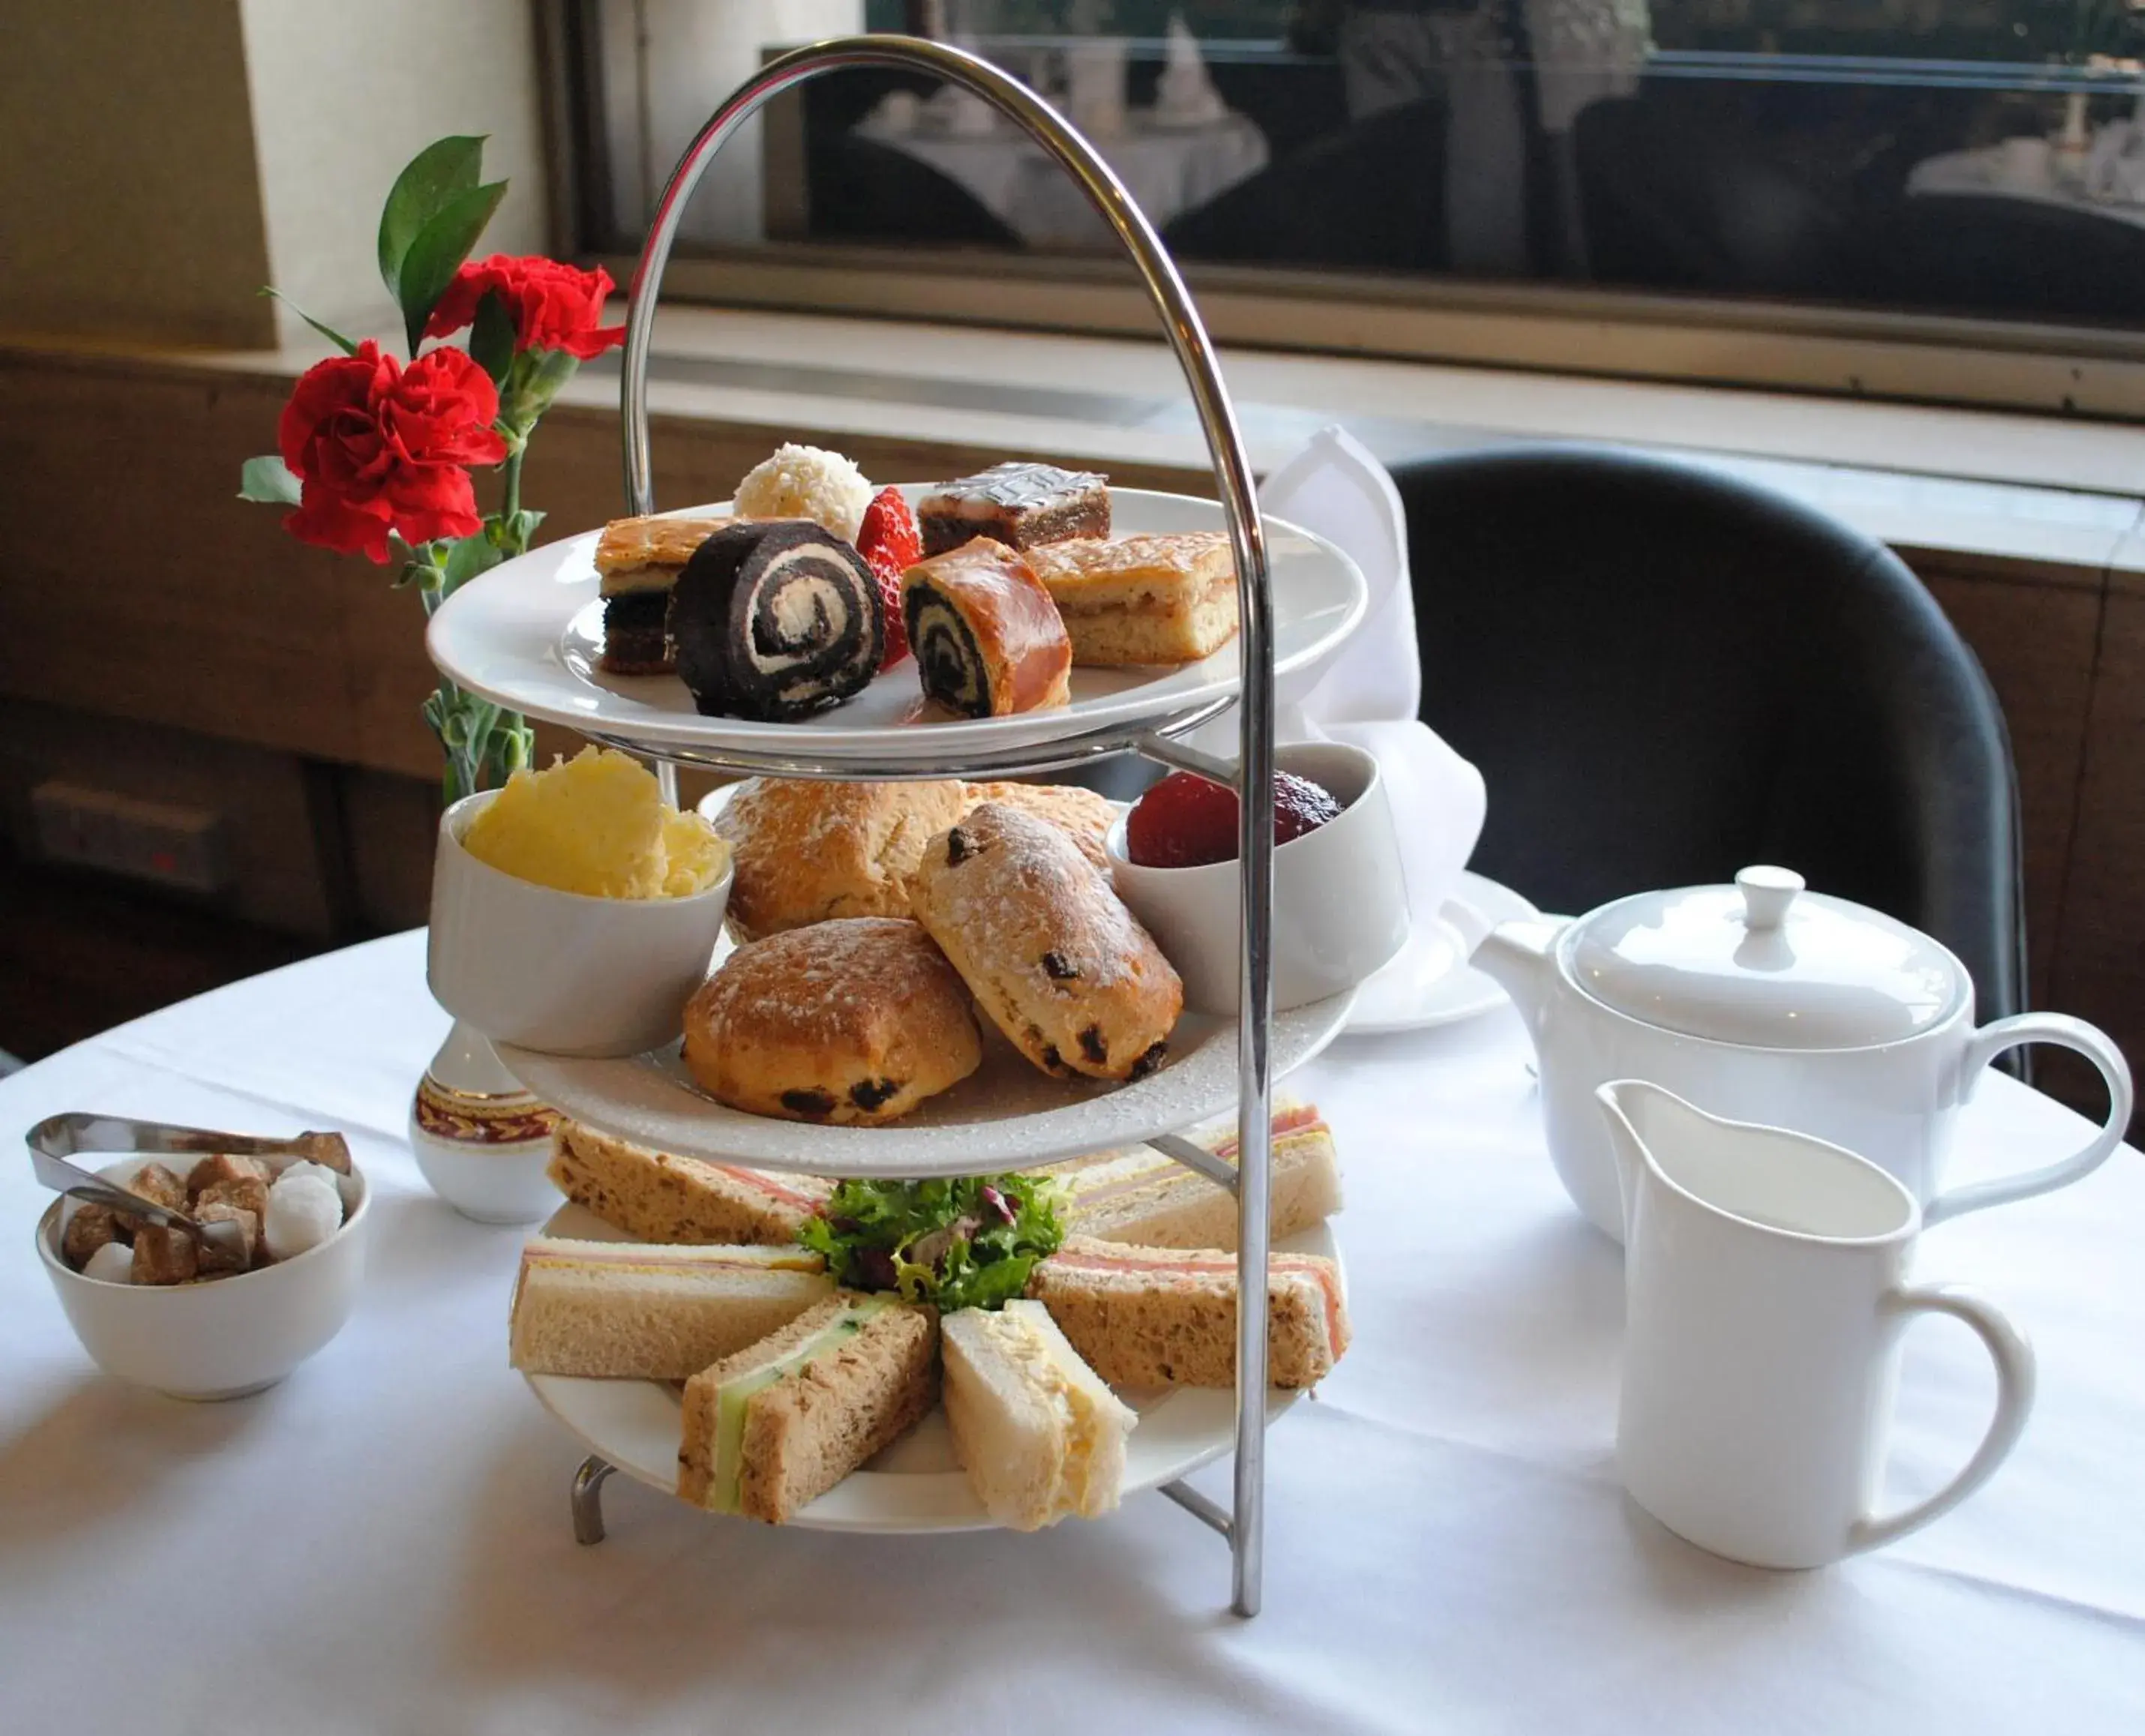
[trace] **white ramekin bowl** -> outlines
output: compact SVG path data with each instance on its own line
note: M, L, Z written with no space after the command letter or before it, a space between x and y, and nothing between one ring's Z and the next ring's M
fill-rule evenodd
M353 1310L361 1283L369 1226L370 1188L356 1165L341 1184L346 1213L341 1229L326 1242L288 1261L236 1276L175 1286L133 1286L91 1279L69 1267L59 1249L64 1224L77 1202L62 1198L42 1215L36 1231L37 1252L73 1331L97 1365L117 1377L185 1400L221 1400L254 1393L276 1383L336 1337ZM115 1161L100 1172L122 1183L154 1158L139 1157Z
M1277 767L1325 787L1343 809L1337 818L1277 847L1275 855L1273 943L1274 1010L1287 1011L1357 987L1392 958L1406 941L1409 923L1405 882L1389 800L1375 759L1353 745L1325 743L1282 745L1277 752ZM1239 863L1235 860L1189 868L1144 867L1129 861L1125 834L1128 816L1119 816L1105 843L1117 892L1153 937L1183 980L1188 1007L1233 1017L1239 1004Z
M490 1039L547 1052L585 1057L625 1057L679 1040L684 1004L706 976L721 931L734 873L728 870L711 888L686 898L605 898L558 891L510 876L470 856L460 841L470 823L497 792L483 792L453 804L441 818L435 859L427 964L429 987L442 1007Z

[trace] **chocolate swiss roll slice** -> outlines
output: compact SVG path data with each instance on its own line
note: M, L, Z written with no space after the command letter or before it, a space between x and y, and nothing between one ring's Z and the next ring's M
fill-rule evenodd
M1016 549L1025 549L1072 538L1108 536L1111 530L1111 505L1105 476L1033 462L1006 462L973 475L938 485L918 502L916 510L925 555L943 553L977 538L988 538Z
M872 571L852 545L809 520L738 522L707 539L688 562L672 592L667 624L676 649L677 669L701 713L769 722L790 721L849 699L868 684L879 668L884 642L883 604Z
M1056 604L1022 555L985 537L908 567L901 581L905 623L926 696L949 709L969 717L1002 715L1067 703L1072 646Z

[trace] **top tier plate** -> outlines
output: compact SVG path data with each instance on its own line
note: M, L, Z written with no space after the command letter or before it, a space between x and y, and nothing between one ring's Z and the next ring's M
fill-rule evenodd
M778 724L698 715L684 684L673 676L617 677L598 669L602 611L593 560L598 534L590 532L537 549L467 583L433 616L426 641L430 659L450 679L488 699L533 717L640 748L712 755L784 755L866 765L878 760L952 773L976 760L1121 730L1125 736L1167 724L1237 693L1241 678L1237 642L1197 663L1154 669L1073 669L1068 706L988 719L911 722L922 697L913 658L883 674L854 699L799 723ZM1354 563L1331 543L1271 517L1265 522L1272 577L1277 675L1303 667L1336 649L1359 624L1366 606L1366 583ZM1222 509L1214 502L1148 490L1111 490L1114 535L1224 529ZM679 509L674 517L724 514L726 503ZM913 501L929 485L903 487Z

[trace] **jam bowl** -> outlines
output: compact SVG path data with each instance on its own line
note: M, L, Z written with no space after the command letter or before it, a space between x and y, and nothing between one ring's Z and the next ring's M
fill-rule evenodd
M1375 758L1351 744L1322 743L1285 744L1277 750L1277 768L1317 784L1335 798L1338 816L1277 846L1274 857L1273 1011L1286 1012L1356 987L1389 962L1406 941L1410 920L1398 842L1386 792ZM1240 864L1234 859L1183 867L1146 866L1132 861L1126 838L1129 816L1120 816L1105 842L1116 891L1155 938L1182 979L1188 1007L1234 1017L1240 1002Z

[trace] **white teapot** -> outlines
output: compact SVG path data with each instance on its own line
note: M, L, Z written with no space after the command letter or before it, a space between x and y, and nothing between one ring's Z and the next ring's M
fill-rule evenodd
M1794 1129L1864 1155L1899 1179L1925 1208L1925 1221L2049 1191L2089 1174L2119 1145L2133 1107L2130 1070L2112 1040L2088 1023L2063 1015L2028 1012L1976 1028L1972 978L1955 954L1909 925L1845 900L1805 892L1802 877L1782 868L1749 867L1734 884L1632 895L1575 920L1505 923L1485 938L1472 961L1503 986L1525 1017L1535 1047L1549 1152L1566 1190L1590 1222L1619 1241L1624 1233L1617 1167L1595 1092L1619 1079L1650 1080L1719 1117ZM2053 1042L2083 1053L2102 1073L2112 1099L2105 1125L2083 1149L2047 1165L1936 1196L1956 1115L1995 1055L2034 1041Z

